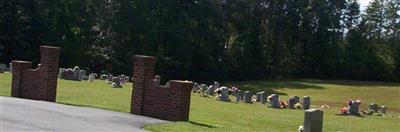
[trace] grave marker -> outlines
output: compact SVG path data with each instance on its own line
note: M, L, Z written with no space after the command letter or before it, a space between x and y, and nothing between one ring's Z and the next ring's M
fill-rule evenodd
M252 95L250 91L245 91L243 97L244 104L245 103L253 103L251 99Z
M269 102L272 108L280 108L279 97L277 94L273 94L269 96Z
M309 96L304 96L303 99L303 109L308 110L306 109L310 109L311 99Z
M226 102L229 102L230 101L228 93L229 91L227 87L224 86L220 88L221 92L220 96L219 94L218 96L218 100Z
M323 111L322 111L318 109L309 109L305 111L304 122L304 127L303 125L304 132L322 132L323 124Z

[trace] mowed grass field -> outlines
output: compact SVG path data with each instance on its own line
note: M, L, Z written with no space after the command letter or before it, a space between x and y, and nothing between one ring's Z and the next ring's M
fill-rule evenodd
M323 129L327 132L400 132L400 83L390 83L340 80L304 80L296 80L280 81L268 80L241 82L223 83L223 85L230 86L237 86L243 89L254 91L265 91L268 93L278 93L282 99L286 100L291 96L295 95L300 96L310 96L312 101L312 107L317 108L324 104L331 106L330 108L324 110L324 118ZM151 131L157 131L162 132L169 131L173 132L180 131L246 131L287 132L292 131L296 131L299 125L302 125L304 116L304 110L274 109L258 103L254 104L248 104L232 102L220 102L213 98L204 98L194 93L191 99L190 117L189 122L178 122L163 124L148 125L144 128ZM85 81L80 82L74 81L58 80L57 103L81 106L93 107L122 112L129 112L131 96L131 83L126 83L122 89L115 89L101 80L96 80L93 84ZM389 108L386 116L366 116L362 117L348 116L339 116L335 115L339 108L346 106L347 99L362 99L362 104L361 109L366 109L370 102L374 102L380 105L385 105ZM0 74L0 96L10 96L11 86L11 73Z

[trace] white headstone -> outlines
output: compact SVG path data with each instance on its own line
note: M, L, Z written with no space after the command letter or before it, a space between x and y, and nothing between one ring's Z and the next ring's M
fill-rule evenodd
M194 93L198 91L200 89L200 85L198 83L194 83L192 89L193 94Z
M10 62L9 65L9 71L11 74L13 70L11 69L13 69L12 66L12 62Z
M96 74L94 73L90 73L92 74L89 74L88 82L89 80L89 82L93 82L95 80Z
M79 77L78 78L79 80L83 80L83 77L86 76L86 71L84 70L80 70L79 73Z
M80 80L79 77L80 68L77 66L75 66L73 70L74 76L75 79L73 80Z
M210 96L214 96L214 90L215 90L213 85L210 85L207 90L207 95Z
M218 94L218 98L220 101L229 102L230 101L229 96L229 91L227 87L223 86L224 87L218 88L221 90L221 94L219 96Z

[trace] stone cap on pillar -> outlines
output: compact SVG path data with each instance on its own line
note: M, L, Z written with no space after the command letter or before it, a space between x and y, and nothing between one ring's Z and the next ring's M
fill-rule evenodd
M133 57L133 61L142 61L147 64L149 63L154 64L156 62L157 58L157 57L142 55L134 55Z
M27 69L31 68L32 64L32 62L25 61L13 60L12 63L13 67L13 71L15 71Z
M32 63L32 62L27 61L13 60L12 62L13 68L16 68L20 66L25 67L31 67Z
M43 55L43 53L54 55L58 55L60 53L61 49L60 47L50 46L42 45L44 46L40 46L40 51Z
M13 60L12 63L26 64L31 64L32 62L27 61Z
M170 82L178 83L189 84L193 84L193 82L192 81L188 81L176 80L170 80Z

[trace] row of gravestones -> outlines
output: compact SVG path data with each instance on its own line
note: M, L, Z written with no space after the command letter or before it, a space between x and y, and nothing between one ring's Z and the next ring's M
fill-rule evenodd
M220 87L218 82L214 82L214 84L209 86L205 84L198 85L198 83L194 83L192 91L195 93L199 93L203 97L207 97L214 96L214 93L217 93L217 100L224 101L226 102L230 101L229 97L229 93L232 93L236 97L236 101L238 102L242 101L246 103L260 102L263 104L267 103L267 99L269 100L269 104L274 108L281 108L281 104L279 102L279 97L277 94L273 94L267 97L266 98L265 92L259 92L255 94L257 95L252 95L250 91L241 92L238 88L234 87L230 89L224 86ZM306 95L303 99L303 109L306 109L304 118L304 122L299 131L304 132L322 132L323 111L316 109L310 109L311 98ZM298 105L300 102L300 98L297 96L293 96L289 98L289 108L294 109L296 108L296 104ZM256 97L256 99L252 99L252 97ZM297 106L298 109L302 107Z
M85 70L81 70L78 66L75 66L73 69L69 68L61 68L59 69L59 73L58 77L62 79L69 80L81 81L82 80L88 80L88 76L86 76L86 72Z
M79 81L86 80L90 82L93 82L97 76L97 74L96 73L92 73L88 75L87 75L85 70L81 70L78 66L75 66L73 69L69 68L60 68L59 71L58 77L62 79L68 80L72 80Z
M200 96L205 97L211 97L215 96L215 93L217 93L217 100L228 102L230 101L229 97L229 93L231 93L236 97L236 101L239 102L249 103L260 102L264 104L268 102L272 108L286 108L286 103L283 101L279 101L279 97L277 94L273 94L267 97L264 91L256 93L256 95L253 95L250 91L246 91L242 92L242 91L235 87L229 88L225 86L219 87L219 83L218 82L214 82L214 84L209 86L205 84L203 84L199 85L198 83L194 83L192 91L195 93L200 93ZM309 109L310 107L311 102L311 98L307 96L303 97L302 103L300 103L300 98L297 96L293 96L289 99L288 103L289 101L288 107L291 109Z
M130 77L128 76L122 75L124 74L117 76L114 77L113 75L109 74L104 74L100 76L100 80L106 80L104 81L108 84L112 84L112 87L115 88L122 88L123 85L121 85L129 81L130 79Z
M89 82L93 82L96 79L97 75L96 73L92 73L87 76L85 70L81 70L78 66L75 66L73 69L69 68L60 68L59 74L59 78L67 80L73 80L77 81L88 80ZM111 84L113 88L122 88L122 84L123 84L128 81L129 81L129 76L122 75L114 77L113 76L109 74L107 75L104 74L100 76L100 80L106 80L106 83Z
M379 110L379 113L384 114L386 114L386 107L385 105L379 106L379 105L374 103L370 103L368 108L368 112L367 115L372 115L374 113L378 113Z
M361 104L361 101L359 100L349 100L347 104L349 106L341 108L339 111L341 114L348 115L354 115L359 116L361 115L360 112L359 108ZM379 105L374 103L370 103L367 111L360 111L366 115L372 115L373 113L386 114L386 106L384 105L380 107L379 106Z
M215 93L217 93L217 100L221 101L228 102L230 101L229 96L229 92L230 94L232 90L225 86L219 87L219 83L218 82L214 82L213 85L208 86L205 84L203 84L199 85L198 83L194 83L192 91L200 93L200 96L205 97L210 97L215 96Z

